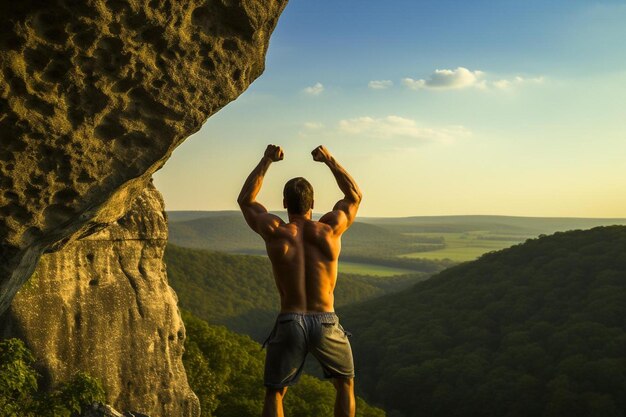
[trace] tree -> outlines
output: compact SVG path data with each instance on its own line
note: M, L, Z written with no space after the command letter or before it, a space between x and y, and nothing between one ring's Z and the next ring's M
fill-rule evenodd
M40 376L32 367L35 361L33 355L25 346L23 342L17 339L0 340L0 414L4 417L74 417L79 415L84 408L94 403L102 403L105 399L105 393L99 382L85 373L78 373L70 380L62 384L50 392L43 392L38 389L38 380Z

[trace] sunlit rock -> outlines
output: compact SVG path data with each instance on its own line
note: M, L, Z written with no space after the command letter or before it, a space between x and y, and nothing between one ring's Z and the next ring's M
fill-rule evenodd
M21 0L0 2L0 313L7 308L15 293L31 274L43 250L55 250L63 244L115 220L125 213L133 200L145 187L153 172L163 165L175 147L198 129L207 118L242 93L262 72L270 35L287 0L59 0L53 1Z
M188 385L182 359L185 330L177 306L177 296L168 285L165 265L162 259L167 241L167 225L161 195L151 184L133 203L130 211L121 219L96 233L68 244L58 251L44 255L31 279L18 293L10 307L0 319L0 336L21 338L32 351L45 378L44 385L50 387L67 380L77 371L84 371L101 380L107 395L107 402L119 410L134 411L154 417L199 417L199 402Z

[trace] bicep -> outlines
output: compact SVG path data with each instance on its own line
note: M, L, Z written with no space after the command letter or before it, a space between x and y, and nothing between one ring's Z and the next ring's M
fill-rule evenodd
M335 204L332 211L321 217L319 221L328 224L332 228L335 234L340 234L347 230L354 221L358 208L359 204L347 199L343 199Z
M245 219L250 228L260 235L265 238L269 234L271 234L282 221L280 218L272 214L268 213L266 208L258 202L253 203L240 206Z

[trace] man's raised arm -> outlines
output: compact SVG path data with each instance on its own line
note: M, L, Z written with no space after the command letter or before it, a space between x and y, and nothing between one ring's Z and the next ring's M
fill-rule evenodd
M320 222L329 224L333 229L336 234L341 234L353 223L359 206L362 199L361 191L353 178L348 173L335 159L324 146L319 146L311 152L314 160L326 164L333 174L341 191L343 192L344 198L337 202L334 207L332 212L326 214L320 218Z
M261 189L264 177L271 163L279 161L284 158L284 151L278 146L272 145L268 145L261 160L249 175L244 184L237 200L246 221L253 230L264 237L271 232L282 222L279 217L269 214L264 206L255 200Z

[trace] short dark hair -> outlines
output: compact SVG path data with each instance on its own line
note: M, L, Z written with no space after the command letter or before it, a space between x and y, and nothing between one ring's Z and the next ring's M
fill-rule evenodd
M283 194L286 204L288 213L297 214L305 214L312 208L314 195L312 186L304 177L296 177L287 182L284 187Z

